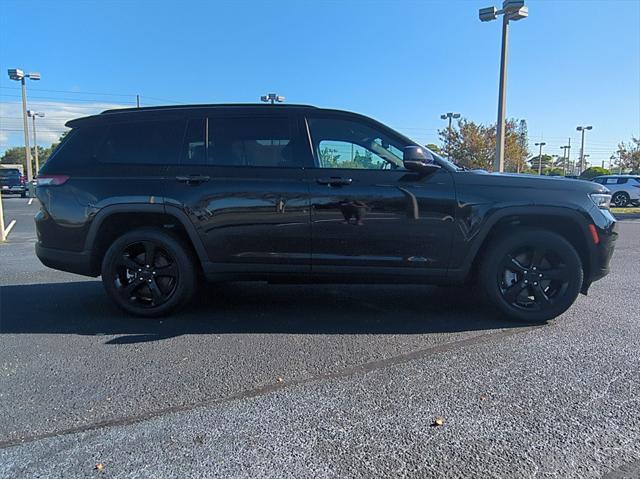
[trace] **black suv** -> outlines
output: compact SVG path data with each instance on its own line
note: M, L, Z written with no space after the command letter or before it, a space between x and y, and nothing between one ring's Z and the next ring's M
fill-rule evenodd
M465 171L377 121L348 112L293 105L202 105L113 110L68 122L72 130L39 173L37 194L42 206L36 217L38 239L36 254L49 267L90 276L101 276L108 295L125 311L142 316L164 315L189 301L201 280L260 280L272 282L362 282L452 284L477 281L498 309L512 318L533 322L545 321L564 312L596 280L606 275L617 233L615 220L608 210L610 196L604 186L584 181Z

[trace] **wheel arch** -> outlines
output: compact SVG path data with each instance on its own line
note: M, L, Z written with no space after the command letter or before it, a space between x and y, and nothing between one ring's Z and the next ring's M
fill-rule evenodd
M180 237L191 249L198 261L200 268L208 261L206 251L196 230L186 214L178 208L161 204L124 204L107 206L99 210L92 220L85 242L85 251L90 252L91 260L91 270L98 276L102 259L112 241L125 232L138 227L153 226L168 230Z
M501 235L508 234L511 229L524 227L544 229L555 233L566 239L576 250L581 260L585 281L583 290L585 294L590 284L587 279L591 277L592 261L592 252L588 240L590 236L588 215L579 211L561 207L544 207L528 208L504 208L493 214L477 236L464 264L468 266L462 276L475 278L478 268L483 256L491 244L493 239Z

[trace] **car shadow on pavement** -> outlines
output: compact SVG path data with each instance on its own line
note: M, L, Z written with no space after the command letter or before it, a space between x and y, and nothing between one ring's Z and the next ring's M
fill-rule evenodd
M192 305L168 318L146 319L131 317L115 308L108 299L99 281L75 282L6 286L0 288L0 334L71 334L117 336L108 340L106 344L125 344L160 340L187 334L283 333L288 334L409 334L438 333L523 327L499 317L497 313L485 304L478 294L465 287L444 288L416 285L272 285L262 283L238 283L212 284L204 287Z

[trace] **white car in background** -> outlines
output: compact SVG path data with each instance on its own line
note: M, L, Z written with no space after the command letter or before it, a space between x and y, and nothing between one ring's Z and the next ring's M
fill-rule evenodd
M631 204L640 205L640 176L636 175L604 175L593 178L592 181L596 182L608 188L612 194L611 205L618 207L625 207Z

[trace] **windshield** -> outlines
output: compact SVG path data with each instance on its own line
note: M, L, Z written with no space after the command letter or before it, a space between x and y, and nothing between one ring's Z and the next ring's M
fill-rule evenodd
M6 177L15 176L19 176L20 174L19 170L15 169L0 169L0 177Z

